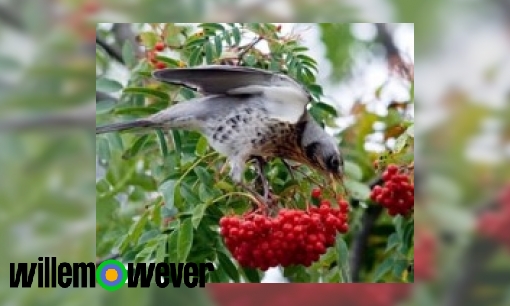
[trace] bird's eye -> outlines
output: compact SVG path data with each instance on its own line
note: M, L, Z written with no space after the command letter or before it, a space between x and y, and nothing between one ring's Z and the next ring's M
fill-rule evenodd
M340 165L340 162L338 158L336 157L331 157L328 161L328 168L331 170L337 171Z

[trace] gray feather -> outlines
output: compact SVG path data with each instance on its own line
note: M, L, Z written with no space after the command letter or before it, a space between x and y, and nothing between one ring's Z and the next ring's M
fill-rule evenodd
M259 69L238 66L216 65L204 66L188 68L179 68L175 69L171 68L159 70L153 72L153 77L160 81L172 84L176 84L199 89L205 94L227 94L231 95L242 94L250 94L262 92L264 87L277 86L289 86L304 89L300 84L289 77L285 75ZM251 88L248 91L238 90L246 87Z
M153 128L154 126L153 122L152 122L148 120L136 120L138 121L125 122L115 123L102 126L96 127L96 134L99 134L111 132L128 130L138 128Z

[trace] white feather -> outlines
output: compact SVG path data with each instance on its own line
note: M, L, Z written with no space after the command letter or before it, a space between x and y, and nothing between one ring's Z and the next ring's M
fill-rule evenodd
M294 124L300 119L304 112L308 99L307 95L303 91L298 88L289 86L281 87L271 86L273 87L265 87L264 94L267 99L266 102L266 107L275 119L277 119Z

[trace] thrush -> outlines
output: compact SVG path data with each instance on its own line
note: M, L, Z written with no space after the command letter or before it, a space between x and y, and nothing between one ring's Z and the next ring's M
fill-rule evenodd
M204 135L212 148L227 157L230 167L230 176L234 182L241 183L247 161L253 158L260 161L266 158L277 158L294 161L311 167L335 178L340 179L343 173L343 159L334 137L325 132L309 113L307 107L313 98L303 85L287 75L258 69L236 66L213 65L190 68L168 69L157 70L153 74L154 78L165 83L182 85L199 91L204 96L177 103L147 118L128 122L114 123L96 128L96 134L140 128L145 129L178 129L198 131ZM266 179L262 176L264 184L264 197L267 201L268 184Z

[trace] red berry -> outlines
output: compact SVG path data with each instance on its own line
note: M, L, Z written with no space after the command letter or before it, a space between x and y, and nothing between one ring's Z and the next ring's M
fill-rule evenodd
M165 44L162 42L157 42L154 47L154 49L160 52L164 50L165 48Z
M321 197L322 191L320 188L316 187L315 189L314 187L311 193L312 198L319 199Z
M156 64L156 68L158 69L162 69L166 68L166 64L163 62L157 62Z
M277 24L276 31L279 32L280 32L282 28L282 26L280 23L278 26Z

